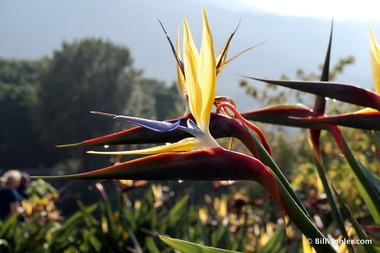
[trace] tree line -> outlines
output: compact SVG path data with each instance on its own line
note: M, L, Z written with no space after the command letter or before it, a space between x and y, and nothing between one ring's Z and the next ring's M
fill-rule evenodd
M83 149L74 148L66 149L58 149L53 146L60 144L74 143L131 127L122 122L118 122L96 115L90 114L90 110L150 118L165 119L178 116L179 101L175 84L169 87L160 81L144 77L142 70L136 69L133 65L133 60L129 49L101 39L88 38L70 43L63 42L61 48L53 52L52 56L46 57L36 60L20 60L0 58L0 112L1 116L0 147L0 170L60 167L73 172L94 169L110 164L109 157L87 155Z

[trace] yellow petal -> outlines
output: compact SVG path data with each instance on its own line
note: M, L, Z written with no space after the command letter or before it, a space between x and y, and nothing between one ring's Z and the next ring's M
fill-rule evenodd
M205 11L203 9L203 29L201 49L200 56L195 48L192 36L186 20L184 20L184 63L186 79L185 83L188 96L190 109L200 129L206 134L209 132L208 127L209 125L210 115L216 91L216 72L215 59L212 35L208 23Z
M353 112L353 114L364 114L369 113L378 112L378 110L371 108L366 108Z
M171 152L189 151L194 150L200 148L200 144L198 140L194 138L187 138L178 142L163 146L159 146L145 149L128 151L110 151L112 152L106 151L89 151L86 153L97 154L118 155L125 155L146 154L153 154Z
M186 93L185 82L185 78L181 69L181 66L180 66L177 61L177 69L178 85L181 95L186 102ZM177 30L177 39L176 48L177 56L180 61L181 57L179 46L179 27Z
M199 85L197 81L198 71L197 73L198 67L198 63L199 55L194 45L193 39L186 19L184 19L184 30L183 49L184 57L185 79L185 84L188 97L189 106L198 126L200 126L201 119L202 105L202 94Z
M209 217L208 214L208 210L205 208L199 208L198 211L198 216L200 220L203 225L207 224L208 218Z
M315 251L308 240L310 240L310 239L306 237L306 236L302 234L302 241L303 249L303 253L315 253Z
M373 80L375 88L376 93L380 94L380 51L377 43L370 29L369 28L370 42L370 48L371 60L372 70Z
M207 16L205 11L203 8L203 29L201 49L200 55L200 59L198 69L198 84L200 87L202 95L202 108L200 125L198 125L205 133L209 131L208 128L209 127L210 115L212 108L215 96L216 90L216 67L212 34L210 28L208 24Z
M203 29L200 55L194 46L194 42L186 19L184 21L184 32L183 47L184 57L185 79L185 86L188 96L189 108L195 119L197 125L205 135L201 138L199 138L199 142L202 142L202 147L207 148L218 147L219 145L211 135L209 131L209 126L210 116L216 92L216 72L215 59L212 35L208 23L206 13L203 8Z
M198 65L199 54L194 42L192 36L190 29L190 28L186 19L185 17L184 20L184 37L188 38L185 41L185 38L183 43L188 43L188 45L187 45L190 49L193 55L195 62L196 65Z

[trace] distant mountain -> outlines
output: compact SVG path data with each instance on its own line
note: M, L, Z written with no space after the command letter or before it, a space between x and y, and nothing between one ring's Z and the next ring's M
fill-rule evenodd
M37 58L51 54L54 49L59 49L63 40L71 41L85 37L102 37L130 48L137 67L144 69L146 76L163 80L170 84L176 80L175 63L169 46L157 20L159 17L174 42L176 38L176 31L178 24L182 29L182 19L185 15L189 22L196 40L200 41L201 27L201 4L193 1L177 1L173 0L153 1L115 1L111 3L100 0L68 1L53 2L49 0L33 1L0 1L0 56L10 58ZM262 13L238 12L205 4L213 34L217 51L221 48L227 38L240 22L240 26L232 43L230 57L249 47L268 40L268 42L243 55L226 67L218 81L218 95L227 95L238 99L237 104L245 107L249 98L244 95L245 91L238 87L239 74L259 77L278 78L283 72L292 77L298 68L302 68L307 72L318 71L317 66L324 61L331 23L327 20L304 18L291 18ZM332 65L340 58L352 55L356 58L356 64L347 68L344 74L337 81L353 83L366 88L372 88L372 82L370 69L367 24L348 21L335 21L332 54ZM373 32L380 42L380 26L372 26Z

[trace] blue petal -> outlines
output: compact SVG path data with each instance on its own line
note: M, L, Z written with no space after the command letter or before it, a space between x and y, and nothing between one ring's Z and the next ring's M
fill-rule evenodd
M187 126L189 127L182 126L178 126L178 129L180 129L189 133L196 137L199 137L204 135L204 134L200 128L190 119L187 120Z
M170 123L166 121L157 121L134 117L124 116L116 115L118 116L113 117L114 119L128 122L154 131L161 132L165 132L174 130L179 127L180 121L180 120L174 123Z
M193 120L189 119L188 118L187 123L188 128L195 129L201 130L200 129L196 124L195 124Z
M180 125L180 120L176 121L175 123L171 123L166 121L160 121L150 120L142 118L133 117L106 113L94 111L91 111L91 113L111 117L114 119L128 122L157 132L163 132L172 131L178 128L179 129L189 133L196 137L204 136L204 134L198 126L190 119L187 120L187 127Z

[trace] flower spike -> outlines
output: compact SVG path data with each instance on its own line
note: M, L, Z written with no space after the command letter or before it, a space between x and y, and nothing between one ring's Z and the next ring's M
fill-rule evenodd
M187 102L187 98L186 96L187 92L185 84L185 79L186 79L184 63L181 59L181 56L179 48L179 29L177 32L177 42L175 47L161 21L159 20L160 25L163 30L171 48L173 54L177 63L177 68L178 86L181 93L182 98ZM235 30L228 38L225 44L219 53L215 58L216 66L215 65L216 70L215 74L217 79L225 66L238 57L243 54L250 50L259 46L267 42L267 41L261 43L257 45L251 47L239 53L228 60L227 59L228 52L232 39L239 27L240 21L238 26ZM193 48L194 52L197 52L196 48L193 42L190 47ZM203 15L206 19L206 23L208 27L206 13L203 9ZM185 21L186 25L187 23L186 19Z
M257 78L245 76L244 77L255 80L268 83L290 88L324 97L334 98L341 101L351 103L356 105L368 107L380 110L380 95L372 91L365 89L359 87L351 84L332 82L303 81L299 81L277 80Z
M370 130L375 130L380 131L380 112L376 111L371 112L363 112L359 113L359 112L344 114L333 116L323 116L315 117L299 118L293 117L294 120L298 120L306 122L314 122L331 124L350 127L355 128Z
M178 128L172 131L166 132L156 132L139 126L116 133L84 141L79 143L63 145L57 147L86 147L93 146L137 144L173 143L189 137L196 136ZM212 113L210 120L210 131L213 137L216 138L233 137L239 139L255 157L258 157L257 150L248 130L244 126L234 119L229 117L214 113ZM185 125L190 119L193 123L194 117L190 114L188 114L179 119L181 125ZM170 120L168 122L174 122L177 120Z
M212 35L208 23L205 11L203 9L203 30L201 48L199 54L196 48L186 19L184 19L184 36L183 51L184 55L185 87L187 92L189 108L197 123L190 121L187 122L188 127L180 126L180 120L174 124L167 122L152 121L139 118L101 113L96 113L112 117L115 119L122 120L145 127L152 130L160 132L172 131L176 129L181 129L191 134L196 137L186 138L174 143L168 145L133 151L102 152L91 151L88 153L125 155L130 154L153 154L171 152L179 152L220 147L219 145L211 135L209 129L210 117L216 91L216 72L214 51Z

